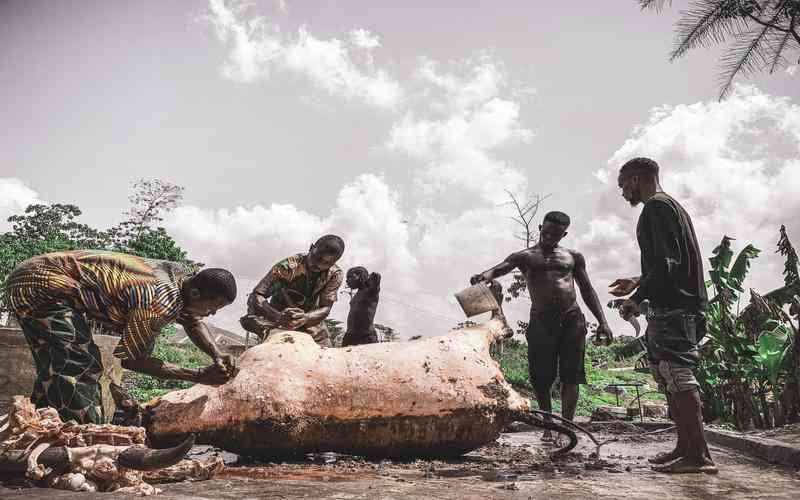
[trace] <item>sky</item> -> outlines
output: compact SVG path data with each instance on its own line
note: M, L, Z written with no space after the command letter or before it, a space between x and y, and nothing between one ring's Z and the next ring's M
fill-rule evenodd
M539 211L562 210L574 220L562 245L581 251L603 304L609 299L605 286L615 278L639 274L634 228L639 211L623 201L615 182L619 166L633 156L649 156L661 163L663 187L690 210L705 257L726 234L738 249L751 242L763 250L746 285L765 291L781 285L782 260L774 252L781 223L800 245L800 75L788 70L739 81L731 97L718 102L717 63L721 50L700 48L673 63L668 61L673 26L684 1L661 13L641 12L633 0L554 2L400 2L263 0L254 2L189 0L168 2L0 0L0 231L9 229L5 219L33 202L76 203L83 211L82 222L106 228L121 220L133 180L157 177L186 187L183 204L165 218L164 225L195 261L231 269L238 281L239 298L210 321L238 333L247 293L277 260L306 249L320 235L334 231L348 244L340 266L362 265L383 275L382 298L375 321L394 327L404 337L441 334L464 319L453 297L474 273L485 270L521 248L507 203L509 190L521 199L549 194ZM525 320L530 303L522 298L506 306L511 321ZM633 329L609 311L607 316L617 334L631 334ZM346 294L333 308L332 318L343 320L347 313Z

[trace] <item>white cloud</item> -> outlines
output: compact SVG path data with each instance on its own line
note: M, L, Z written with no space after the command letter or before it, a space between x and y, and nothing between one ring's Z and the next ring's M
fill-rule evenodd
M228 64L238 68L265 68L247 73L260 78L276 68L304 75L319 88L341 98L356 99L379 108L399 112L384 144L389 151L409 156L416 164L412 171L414 191L408 194L414 208L402 214L398 197L380 177L363 176L342 188L332 213L316 216L294 207L283 207L293 215L284 221L272 215L276 207L237 209L236 214L183 211L186 216L198 217L198 223L175 223L171 230L180 236L181 226L204 228L204 232L221 234L217 239L188 234L178 237L203 260L237 258L231 264L253 281L252 271L294 251L304 250L315 237L330 230L342 234L348 243L345 265L365 265L384 273L383 301L377 319L396 326L404 335L440 333L464 319L451 294L466 285L470 275L488 267L520 246L513 236L507 208L497 204L506 200L506 188L519 193L527 191L527 178L520 170L496 156L503 147L532 140L533 132L520 123L520 100L530 93L530 88L511 84L504 65L485 52L460 61L444 65L424 56L408 81L396 81L374 63L371 53L382 46L378 36L364 29L350 29L348 41L315 38L305 27L294 37L281 37L260 18L243 24L241 8L235 12L211 2L212 13L226 31L220 39L227 42L232 33L256 34L236 38ZM274 248L278 238L261 236L267 226L278 236L286 226L288 247ZM273 57L257 47L273 47L272 41L279 45L279 55ZM239 224L251 224L255 218L256 229L237 230ZM346 307L336 306L333 315L341 317ZM250 59L233 57L237 53L254 56ZM243 222L230 222L232 216Z
M466 78L454 72L444 73L439 72L439 65L436 61L422 57L418 71L418 76L422 81L432 84L444 91L445 100L451 110L466 111L482 104L498 96L507 84L504 68L487 54L482 54L462 62L455 69L461 73L467 73Z
M500 64L492 62L486 55L461 63L459 68L465 77L452 72L440 73L436 63L427 59L422 60L418 75L420 80L431 87L425 95L429 110L423 117L419 111L409 110L392 128L387 145L390 149L408 154L412 158L423 161L425 166L417 176L416 183L424 193L437 196L446 193L452 200L477 199L493 204L503 197L505 189L526 190L526 177L516 168L492 156L492 151L506 145L529 141L533 136L532 131L522 126L519 119L520 104L501 95L506 89L506 79Z
M276 7L279 12L283 14L288 14L289 12L289 4L287 0L275 0Z
M295 41L286 47L284 55L286 66L300 73L304 73L316 84L333 95L339 95L349 98L358 98L378 108L393 108L401 101L403 92L399 84L383 70L361 69L352 61L348 47L339 39L323 40L317 39L305 29L301 28Z
M6 220L12 215L19 214L28 206L32 204L43 203L39 198L37 193L20 179L11 177L12 178L0 178L0 232L4 232L10 230L10 225Z
M349 32L350 38L354 46L362 49L369 50L381 47L381 45L379 37L373 34L368 30L361 28L357 29L354 29Z
M223 76L232 80L247 83L268 78L275 69L288 70L304 76L314 85L333 95L359 100L378 108L392 109L400 103L403 97L403 89L386 71L373 68L371 50L380 46L379 39L366 30L357 29L350 32L351 39L350 44L335 38L324 40L316 38L305 28L300 28L295 36L284 36L262 16L244 19L250 4L238 2L227 3L222 0L209 0L210 15L206 18L212 25L219 40L232 46L228 59L221 70ZM366 64L358 64L350 52L354 50L369 52Z
M216 319L220 326L238 331L238 319L245 309L246 296L255 284L275 262L291 254L306 251L316 238L327 233L339 234L345 239L347 248L340 265L345 269L359 264L382 273L389 293L403 298L416 293L421 286L416 279L418 263L411 251L409 233L399 206L398 194L390 189L382 177L365 173L342 188L332 212L324 216L315 215L291 205L240 207L230 210L209 210L191 206L179 207L166 221L167 229L192 257L210 266L229 268L238 279L240 294L235 304L221 311ZM382 306L381 315L389 323L403 320L404 311ZM341 320L346 316L346 306L338 305L333 314Z
M637 128L597 174L601 181L595 212L603 215L594 217L579 245L604 283L616 277L635 275L639 270L638 249L635 245L634 227L640 209L633 210L620 196L616 181L617 170L627 160L636 156L647 156L660 162L662 187L686 207L692 217L704 257L708 257L724 234L738 239L735 244L738 249L751 242L764 251L755 263L747 285L765 292L781 285L782 260L774 252L780 225L785 224L796 245L800 243L800 199L797 195L800 185L800 107L786 99L768 95L751 86L739 86L727 100L654 108L647 123Z

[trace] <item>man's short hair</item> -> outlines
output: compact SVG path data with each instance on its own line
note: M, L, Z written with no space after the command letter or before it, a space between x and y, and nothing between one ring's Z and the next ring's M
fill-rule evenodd
M321 254L334 256L338 259L343 255L345 248L345 242L337 235L328 234L319 238L314 245Z
M643 157L637 157L628 161L620 168L619 177L621 178L630 175L647 175L655 177L658 176L659 168L658 163L651 159Z
M202 297L224 297L230 304L235 300L237 293L237 289L234 276L227 270L219 268L208 268L202 270L191 278L192 286L197 289Z
M558 211L551 211L546 214L544 218L544 222L549 222L561 225L565 227L565 228L569 226L571 222L570 217L566 214L562 212Z
M358 274L363 276L367 276L369 275L368 271L365 267L361 266L356 266L349 269L348 269L347 273L348 275L352 273L354 274Z

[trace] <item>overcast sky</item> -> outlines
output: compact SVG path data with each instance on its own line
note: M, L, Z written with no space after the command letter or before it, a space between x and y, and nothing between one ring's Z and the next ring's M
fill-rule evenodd
M590 275L604 303L608 281L639 273L634 228L639 209L631 209L620 196L614 179L619 166L632 156L647 155L661 163L663 185L691 211L706 256L725 234L764 249L748 284L764 291L781 284L781 259L773 253L781 222L800 246L800 76L787 71L743 81L727 101L717 102L717 50L697 49L675 63L668 63L673 24L684 1L664 13L640 12L633 0L557 2L435 2L299 1L64 1L0 0L0 230L8 229L4 219L35 201L79 204L88 224L106 228L120 219L133 180L153 176L186 186L184 203L164 223L194 259L235 272L241 298L212 319L217 325L237 331L246 293L276 260L307 248L318 235L337 231L348 243L342 266L362 265L385 275L377 321L395 327L404 336L441 334L463 318L451 294L466 285L469 276L498 262L521 246L514 236L505 192L551 194L541 210L565 210L575 221L563 243L586 254ZM512 320L526 319L528 304L521 300L510 307ZM347 317L345 296L334 308L334 318ZM631 327L615 318L616 333L630 333Z

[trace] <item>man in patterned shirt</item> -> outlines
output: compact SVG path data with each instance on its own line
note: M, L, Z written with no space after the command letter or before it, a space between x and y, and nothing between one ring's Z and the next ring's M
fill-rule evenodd
M248 299L248 313L239 320L245 330L255 333L262 342L274 328L303 331L310 334L320 346L331 347L330 336L322 321L328 316L337 297L338 290L343 280L342 270L334 264L343 254L345 245L342 239L335 235L324 235L312 245L307 254L297 254L282 260L273 266L269 272L256 286Z
M86 320L91 319L120 334L121 339L113 354L122 359L123 368L154 376L214 385L222 384L235 375L236 367L233 357L220 353L201 318L212 314L235 299L236 287L233 276L224 269L206 269L193 276L188 276L181 266L163 261L152 261L125 254L101 251L79 250L40 255L20 263L6 280L5 288L10 307L22 328L36 364L37 377L31 398L36 407L56 408L64 421L72 419L82 423L102 423L103 417L99 380L103 370L100 354ZM192 341L212 358L213 364L199 370L181 368L151 357L156 338L163 327L174 322L181 324Z

